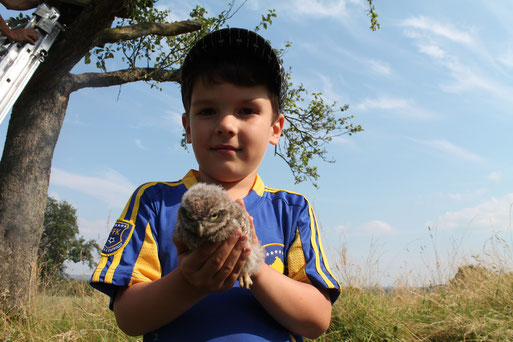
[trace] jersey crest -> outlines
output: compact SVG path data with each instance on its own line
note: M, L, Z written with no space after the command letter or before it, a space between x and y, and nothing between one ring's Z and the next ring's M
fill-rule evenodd
M263 246L265 254L265 263L270 266L277 271L283 274L285 269L284 264L284 256L283 251L285 245L277 243L272 243Z
M113 255L117 251L123 247L128 241L133 232L134 226L131 222L123 220L117 220L113 227L111 232L103 248L101 254L105 256Z

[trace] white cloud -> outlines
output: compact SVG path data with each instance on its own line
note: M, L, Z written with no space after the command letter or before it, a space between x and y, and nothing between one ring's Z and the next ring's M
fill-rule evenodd
M344 136L336 136L332 138L332 142L334 143L347 145L348 144L354 144L354 141L350 139L352 138L344 134Z
M478 155L464 149L446 140L443 139L439 140L433 140L428 143L433 147L458 157L462 159L477 162L483 161L483 158Z
M330 73L323 75L317 71L318 67L312 68L314 74L323 79L328 78L333 79L338 76L338 84L335 88L337 92L340 92L340 84L346 83L343 70L349 70L364 74L373 77L382 76L389 77L395 73L387 62L374 58L368 58L368 55L357 53L342 46L335 39L329 39L321 41L298 41L299 47L304 55L311 55L327 64L332 65ZM325 46L330 46L330 53L325 53Z
M401 98L382 97L375 99L367 99L363 102L357 105L356 109L362 110L377 109L383 109L387 110L398 109L404 109L412 107L412 102L413 101Z
M111 208L122 208L129 197L135 189L135 186L122 175L113 170L109 170L102 175L98 176L87 176L76 174L56 168L52 168L50 183L57 186L62 186L90 196L106 203Z
M303 16L318 18L323 18L327 17L331 18L340 19L348 16L348 11L346 5L346 1L342 0L298 0L296 1L289 1L284 4L284 13L286 13L292 17Z
M138 148L142 150L146 150L146 147L143 145L141 140L139 139L135 139L135 143Z
M328 102L334 102L341 103L340 96L340 94L336 91L332 81L331 81L330 77L324 75L319 73L317 73L318 77L321 79L323 86L322 94L323 92L323 98Z
M373 70L381 74L385 75L389 75L392 73L389 65L381 61L372 59L370 59L365 61L366 64L370 66Z
M366 232L369 233L374 234L389 233L393 232L393 229L391 225L385 222L378 220L372 220L362 225L361 229Z
M487 177L488 179L492 181L497 182L501 180L502 176L500 172L494 171L495 172L491 172Z
M362 65L365 67L370 67L374 71L378 73L386 76L390 76L392 74L392 70L389 64L383 61L372 58L367 58L341 46L335 41L331 41L329 44L332 50L337 53L333 57L338 61L343 58L348 57L353 60L353 61ZM307 48L313 53L319 54L324 50L319 48L319 47L311 44L303 43L301 44ZM326 54L323 55L326 57Z
M250 9L255 11L259 11L261 7L260 1L258 0L248 0L245 5Z
M166 0L167 1L160 1L156 3L155 8L161 11L166 10L170 10L167 19L169 22L180 21L190 19L189 15L193 7L190 1L175 1L171 2ZM207 10L208 12L208 7Z
M410 28L422 30L450 40L454 42L465 44L472 44L473 40L471 34L457 29L447 24L442 24L435 20L424 16L414 17L407 19L402 22L402 25Z
M175 133L177 132L181 132L183 128L182 121L182 114L177 111L167 110L161 115L157 116L147 116L142 119L136 124L135 123L135 128L152 128L165 129Z
M419 43L419 48L420 52L424 53L432 57L439 58L443 58L447 55L445 51L437 45L433 44L425 44Z
M473 162L484 162L484 158L459 146L456 145L447 140L443 139L424 140L412 139L411 140L442 152L445 154L455 157L459 159L465 160Z
M430 226L436 225L440 229L451 229L472 228L494 230L502 230L511 229L511 211L513 203L513 193L511 193L499 198L494 197L476 206L462 209L457 211L448 211L433 222L428 222L427 225Z
M511 102L511 95L513 87L498 80L494 80L493 76L488 72L482 71L486 67L494 68L497 60L507 66L513 66L513 52L504 54L498 58L487 52L487 47L474 40L472 33L456 29L450 25L440 23L433 19L425 17L413 17L403 21L402 25L406 27L404 34L414 40L419 52L433 58L449 71L450 80L440 85L441 90L448 93L460 93L472 91L485 91L503 100ZM460 50L453 42L461 43L467 50Z
M486 189L481 188L473 191L469 191L464 193L454 193L448 194L449 198L450 198L457 201L466 200L472 199L480 196L486 193Z
M498 61L502 63L504 65L510 68L513 68L513 49L510 48L508 51L502 54L498 57Z
M104 243L107 237L111 230L116 218L111 217L107 217L104 219L86 219L82 217L78 217L78 222L80 235L87 239L92 239L96 241L101 245Z
M383 96L378 98L372 99L366 99L361 103L355 106L355 109L363 111L372 110L380 110L393 111L397 115L405 118L418 119L431 119L435 117L435 114L431 112L421 108L417 106L413 100L406 99L402 98L398 98Z
M443 64L448 68L451 73L453 80L442 85L441 89L449 93L460 93L473 90L482 90L503 99L511 102L511 93L513 92L513 88L509 86L503 85L485 76L480 75L478 72L468 67L466 67L455 59L451 61L447 61Z

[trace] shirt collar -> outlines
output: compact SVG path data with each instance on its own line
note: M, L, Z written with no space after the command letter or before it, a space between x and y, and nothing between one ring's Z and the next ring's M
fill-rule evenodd
M252 189L248 195L244 199L245 204L248 209L256 205L258 201L264 194L265 186L262 180L259 175L257 175ZM183 183L186 187L188 189L198 182L199 171L191 169L184 177L182 180Z

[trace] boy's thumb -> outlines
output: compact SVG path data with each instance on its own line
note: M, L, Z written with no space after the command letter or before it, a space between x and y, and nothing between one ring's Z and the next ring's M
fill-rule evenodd
M172 239L174 244L175 244L177 250L177 254L181 254L187 251L186 245L174 234Z

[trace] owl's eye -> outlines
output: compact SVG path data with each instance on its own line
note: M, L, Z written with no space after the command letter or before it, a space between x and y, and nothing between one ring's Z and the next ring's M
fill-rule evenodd
M210 221L214 221L218 219L219 217L219 212L215 212L217 213L214 213L209 217Z
M185 213L188 218L192 220L194 219L194 218L190 212L186 210L185 209Z

